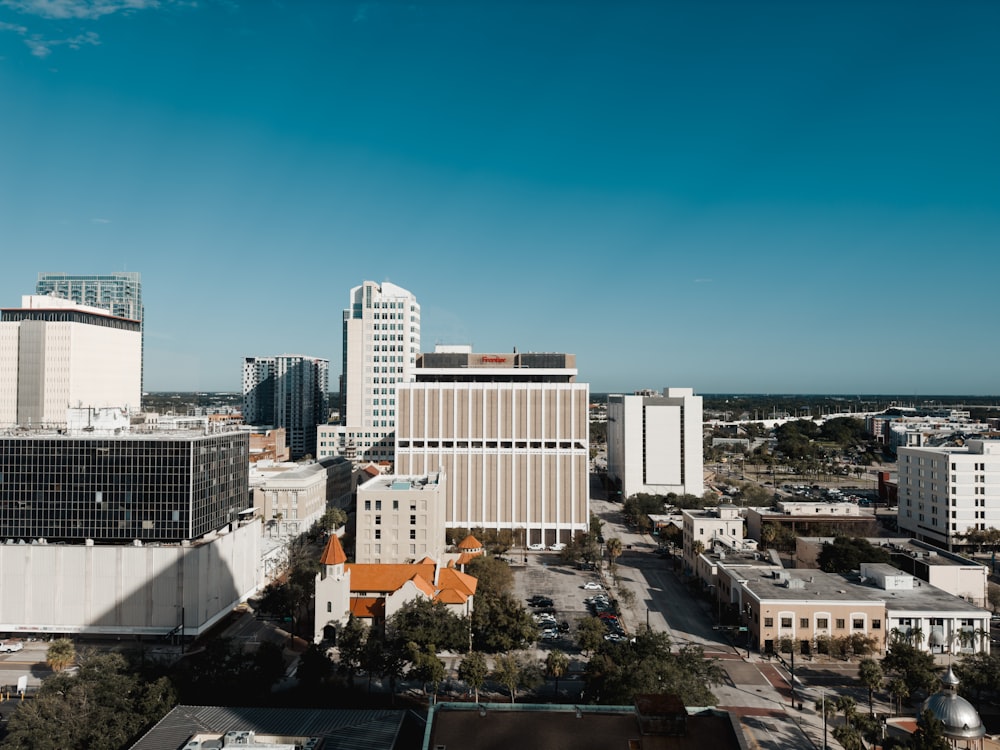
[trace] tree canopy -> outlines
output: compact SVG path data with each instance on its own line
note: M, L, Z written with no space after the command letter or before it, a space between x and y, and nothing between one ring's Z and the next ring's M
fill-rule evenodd
M58 673L45 680L35 699L21 704L11 716L7 726L8 732L2 746L6 750L114 750L129 745L153 723L159 720L175 705L176 697L169 681L166 677L147 682L138 674L130 670L127 660L118 653L86 653L79 656L79 670L74 674Z
M706 659L701 646L685 646L676 652L671 652L671 640L667 634L643 629L635 638L634 642L604 642L588 663L586 671L586 693L594 701L602 704L619 705L631 704L637 694L670 692L678 695L685 705L711 705L716 701L710 690L711 685L721 684L724 675L716 659Z
M821 570L831 573L845 573L859 569L861 563L886 563L891 561L891 555L883 548L874 546L864 538L837 536L833 542L824 544L817 558L817 562Z
M456 615L444 603L418 598L405 603L389 618L386 629L389 643L397 642L407 651L406 644L413 642L421 649L433 643L439 650L452 651L466 651L468 646L468 624L466 620Z

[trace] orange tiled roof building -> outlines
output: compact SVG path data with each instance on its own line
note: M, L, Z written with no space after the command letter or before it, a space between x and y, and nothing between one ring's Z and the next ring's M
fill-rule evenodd
M332 640L351 616L367 620L372 624L381 624L406 603L420 597L441 602L458 615L471 615L477 583L475 578L450 565L445 566L427 556L416 563L370 564L349 563L337 535L332 535L321 557L321 567L316 579L315 592L316 611L314 641Z

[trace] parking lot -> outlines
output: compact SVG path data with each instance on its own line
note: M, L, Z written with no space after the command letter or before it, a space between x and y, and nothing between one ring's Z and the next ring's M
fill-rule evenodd
M575 638L576 627L579 620L590 615L585 598L602 593L604 589L597 571L578 570L574 565L563 563L558 553L546 552L527 552L527 564L514 566L514 595L534 614L550 614L552 619L539 624L543 630L553 622L557 632L540 640L538 646L541 651L557 648L567 653L576 653ZM541 606L531 606L529 599L536 596L546 597L551 601ZM590 584L591 588L585 589L586 584Z

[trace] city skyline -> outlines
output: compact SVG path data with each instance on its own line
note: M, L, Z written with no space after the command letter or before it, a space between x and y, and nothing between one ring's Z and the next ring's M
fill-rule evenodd
M243 358L263 351L329 359L332 387L340 373L343 296L365 280L398 284L420 300L422 351L444 344L471 344L477 352L571 352L593 393L692 386L696 393L995 393L1000 356L989 346L998 318L988 301L1000 269L999 103L993 94L1000 67L992 39L1000 8L990 3L877 2L854 6L831 2L713 3L335 3L292 6L159 0L0 0L0 92L12 106L0 122L0 137L13 147L0 160L0 243L4 250L0 308L18 307L43 273L100 274L134 270L143 276L146 391L239 391Z

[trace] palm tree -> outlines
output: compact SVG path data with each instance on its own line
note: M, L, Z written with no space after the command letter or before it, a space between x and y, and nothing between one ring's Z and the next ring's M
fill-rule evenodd
M910 697L910 691L906 681L901 678L893 678L887 685L887 690L894 700L896 705L896 711L897 715L901 712L902 706L902 702Z
M981 627L974 630L972 633L974 641L978 641L978 646L981 651L985 643L989 642L991 637L990 631Z
M623 547L620 539L616 537L607 539L606 544L606 548L609 558L611 573L614 574L615 567L617 558L622 554Z
M46 662L54 672L60 672L72 665L76 659L76 654L75 647L72 641L66 638L61 638L52 642L48 648L46 654Z
M918 626L911 627L907 633L907 639L911 645L918 649L920 649L924 639L924 633L922 628Z
M868 691L869 713L873 713L873 692L881 687L884 681L884 673L880 663L874 659L870 658L863 658L859 663L859 681L866 687Z
M556 700L558 700L559 692L559 679L567 671L569 664L569 657L563 652L557 649L550 652L545 659L545 664L547 673L555 678L555 688Z
M895 643L908 641L906 633L897 627L893 627L889 632L889 641L888 645L890 646Z

